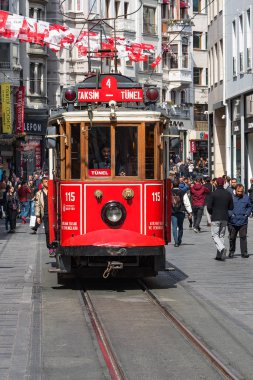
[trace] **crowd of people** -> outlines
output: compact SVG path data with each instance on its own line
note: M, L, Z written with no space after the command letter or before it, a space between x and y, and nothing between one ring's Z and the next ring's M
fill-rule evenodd
M197 174L190 169L191 162L185 163L179 160L171 172L172 188L171 192L172 222L172 233L175 247L179 247L182 243L184 218L187 214L190 229L197 234L201 232L201 224L203 213L206 213L207 226L211 227L211 234L217 250L215 260L224 261L228 257L233 258L236 247L236 238L239 233L241 255L244 259L249 257L247 246L247 234L248 218L253 216L253 177L250 181L250 186L247 196L243 184L237 183L237 179L226 176L212 179L202 173ZM46 236L46 241L50 256L55 256L55 251L49 242L48 201L48 176L44 173L35 173L26 180L18 177L12 171L8 177L4 171L0 180L0 218L5 218L5 225L7 233L15 233L17 217L21 219L23 225L33 218L35 224L30 225L35 235L43 220ZM226 228L228 226L229 238L229 249L228 256L224 240ZM198 168L205 168L206 160L200 159L198 163Z
M17 177L14 172L10 172L10 176L7 176L5 170L0 179L0 219L5 218L5 226L7 233L15 233L17 218L21 219L22 224L25 224L29 222L33 234L36 234L43 220L46 237L47 246L49 250L49 255L54 257L55 251L51 246L49 242L48 206L47 198L48 184L48 178L46 173L41 172L30 175L27 180Z
M207 226L211 226L211 234L217 250L215 260L223 261L228 257L233 258L236 247L236 238L239 233L241 255L244 259L249 257L247 246L247 234L248 218L252 217L253 207L253 177L250 181L250 187L247 196L243 184L237 183L237 179L226 176L211 179L206 176L197 176L194 179L189 176L180 176L181 173L177 171L171 175L172 185L171 197L172 211L172 231L175 247L179 247L182 243L183 231L183 226L185 215L187 215L189 226L196 234L201 232L201 222L204 211L206 214ZM229 237L229 251L227 256L227 250L225 246L225 235L226 227L228 227Z

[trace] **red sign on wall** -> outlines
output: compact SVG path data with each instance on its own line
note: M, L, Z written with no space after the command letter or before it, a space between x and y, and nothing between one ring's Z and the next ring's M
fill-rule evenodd
M190 152L192 153L196 153L196 140L190 140Z
M16 134L23 133L24 131L24 102L25 92L25 88L24 86L20 86L16 94Z
M108 102L112 100L119 102L139 102L143 101L143 89L136 89L132 88L126 89L118 89L118 83L115 77L107 76L102 79L101 84L101 89L96 89L78 88L78 102Z

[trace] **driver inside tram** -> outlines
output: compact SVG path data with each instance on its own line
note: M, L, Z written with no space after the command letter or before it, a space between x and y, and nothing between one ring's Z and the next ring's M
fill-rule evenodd
M103 145L100 151L100 158L99 162L93 162L93 168L96 169L110 169L111 167L111 150L109 146L107 145ZM119 165L116 161L116 175L122 176L126 176L126 173L124 165Z

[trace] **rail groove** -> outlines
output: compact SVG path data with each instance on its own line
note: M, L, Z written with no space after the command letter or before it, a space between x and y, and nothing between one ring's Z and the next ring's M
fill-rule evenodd
M137 280L142 289L146 294L149 300L158 307L164 316L166 318L172 322L173 324L182 335L198 350L225 379L230 380L239 380L239 378L215 356L197 337L193 335L191 331L179 320L168 310L163 306L156 296L147 286L142 280Z
M97 315L96 311L94 307L91 299L87 291L80 290L82 298L86 307L93 328L99 345L101 351L112 380L126 380L126 377L119 363L107 337L102 325Z

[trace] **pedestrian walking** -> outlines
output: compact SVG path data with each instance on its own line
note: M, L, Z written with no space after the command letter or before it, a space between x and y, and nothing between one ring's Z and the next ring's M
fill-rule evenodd
M29 205L30 207L29 199L29 195L31 192L30 188L28 186L26 181L22 181L21 185L18 190L18 196L20 204L21 214L22 224L24 224L28 221L26 221L27 217L29 217Z
M235 194L235 190L237 185L237 180L236 178L232 178L231 181L231 185L226 188L227 192L228 190L232 195Z
M208 202L207 209L211 217L211 232L217 251L216 260L223 261L226 259L226 250L224 242L225 233L228 220L228 212L234 208L232 194L224 189L224 178L220 177L216 179L217 187L215 191L211 193Z
M240 244L241 256L244 258L248 258L249 256L247 248L247 236L248 218L252 212L252 204L249 197L244 192L244 186L241 184L237 184L233 198L233 203L234 207L229 213L228 225L229 235L229 245L230 243L229 252L229 257L233 259L236 248L236 239L238 232L240 239Z
M47 248L49 249L49 256L55 257L55 251L52 247L49 241L49 228L48 207L48 178L49 177L45 176L42 179L42 189L40 190L36 193L35 208L36 223L39 225L43 222L44 222L45 231Z
M192 213L192 210L190 202L187 193L182 191L179 187L179 180L176 178L173 183L172 186L172 230L174 241L174 247L178 247L180 246L182 242L183 232L183 224L185 216L185 209L189 215L190 214Z
M205 196L208 192L209 194L209 189L208 189L202 185L200 176L196 180L195 184L190 188L191 196L191 200L193 215L193 231L197 233L201 231L200 224L203 214L205 203Z
M17 195L13 186L11 186L7 189L5 201L4 208L6 215L6 225L8 230L8 222L10 225L10 229L7 233L14 233L16 228L16 221L18 212L19 202L17 196Z

